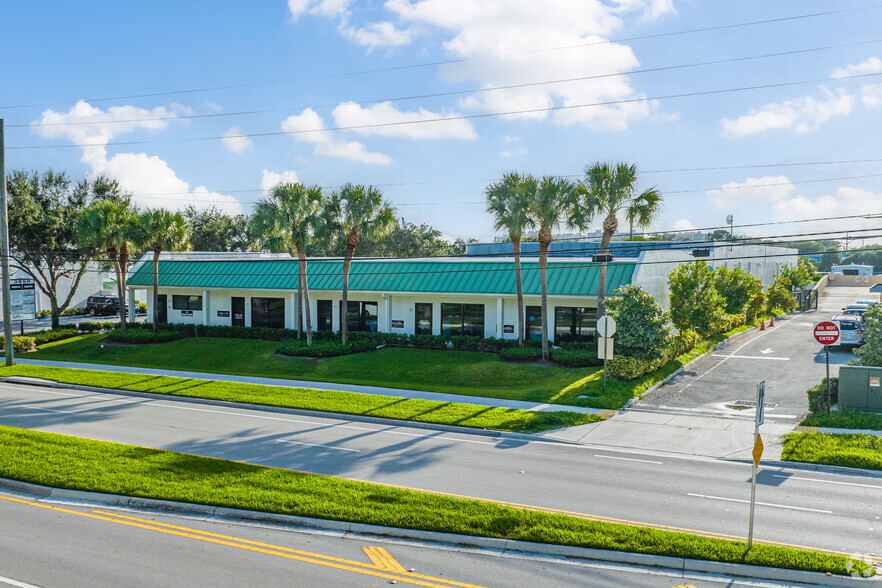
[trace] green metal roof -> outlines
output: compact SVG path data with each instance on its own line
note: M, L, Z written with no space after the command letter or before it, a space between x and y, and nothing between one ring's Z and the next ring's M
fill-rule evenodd
M349 277L349 290L354 291L489 294L515 294L515 272L512 260L352 260ZM296 259L277 260L159 261L159 285L169 287L232 289L263 289L296 290L298 267ZM579 260L562 260L548 262L547 279L549 295L596 296L600 264ZM342 289L342 260L310 260L307 269L309 289L338 291ZM637 262L609 262L606 279L606 292L611 293L617 288L630 282ZM537 261L522 262L523 292L528 295L540 295L540 275ZM153 263L144 263L128 280L128 285L152 287L153 282Z

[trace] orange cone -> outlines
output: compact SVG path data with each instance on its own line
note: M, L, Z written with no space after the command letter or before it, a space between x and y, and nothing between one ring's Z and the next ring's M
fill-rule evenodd
M761 323L760 330L763 331L765 330L765 321L763 320L761 320Z
M771 315L770 318L770 327L774 327L774 315Z

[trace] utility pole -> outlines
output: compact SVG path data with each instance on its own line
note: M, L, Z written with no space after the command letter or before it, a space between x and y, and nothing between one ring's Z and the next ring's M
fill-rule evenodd
M5 350L4 354L6 366L14 365L13 339L10 302L9 250L8 227L7 194L5 163L5 151L4 120L0 118L0 259L0 266L2 266L2 298Z

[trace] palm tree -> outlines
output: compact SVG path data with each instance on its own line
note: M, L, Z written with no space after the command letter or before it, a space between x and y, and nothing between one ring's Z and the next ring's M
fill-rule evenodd
M607 255L609 251L609 244L618 227L617 213L624 209L626 219L639 227L647 227L656 219L662 208L662 195L653 187L636 195L637 173L636 166L623 163L613 165L599 162L586 167L586 179L579 187L580 200L573 210L573 224L583 229L596 215L604 215L603 232L600 251L601 255ZM597 318L603 316L605 309L605 294L607 262L603 260L600 264L598 289Z
M518 345L522 347L524 342L524 309L520 255L522 234L525 229L533 224L530 218L528 204L534 197L537 185L535 179L530 176L522 176L515 172L504 174L501 181L493 183L486 188L487 210L495 216L495 230L507 230L512 245L515 267L518 326Z
M189 247L190 229L183 215L179 212L173 212L163 209L155 209L146 211L140 215L140 221L138 229L138 241L140 246L146 249L153 249L153 332L157 331L159 318L158 269L160 255L163 250L179 251Z
M286 251L293 257L298 257L298 290L302 289L305 312L307 346L312 344L312 328L308 289L306 249L318 225L324 199L321 186L306 187L299 183L283 183L272 189L269 195L261 199L256 205L251 221L252 230L265 247L276 252Z
M544 359L549 359L549 354L547 296L547 259L549 247L552 240L552 229L558 225L568 210L572 210L577 194L577 187L575 183L563 178L545 176L539 181L535 193L529 202L529 211L532 218L539 228L538 234L539 248L539 264L541 283L542 354Z
M353 255L362 238L376 242L388 235L396 223L395 212L376 187L370 186L355 185L348 183L332 195L326 203L324 216L327 220L326 230L334 234L336 239L345 241L343 272L341 327L341 340L344 345L348 343L348 326L346 318L348 313L348 285L349 271Z
M107 254L116 274L119 301L120 325L122 332L126 333L126 286L128 263L131 254L130 242L136 233L136 217L128 202L120 200L98 200L86 208L76 227L77 238L85 250L103 250Z

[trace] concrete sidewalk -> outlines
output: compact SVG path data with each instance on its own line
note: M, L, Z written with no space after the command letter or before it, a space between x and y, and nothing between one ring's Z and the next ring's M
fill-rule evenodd
M394 388L367 386L328 382L310 381L220 374L123 366L75 362L24 359L16 358L16 364L83 369L196 379L257 384L263 385L341 391L452 403L461 403L492 407L517 409L542 412L565 411L583 414L597 414L603 412L611 412L599 409L566 405L537 403L512 400L431 392Z

